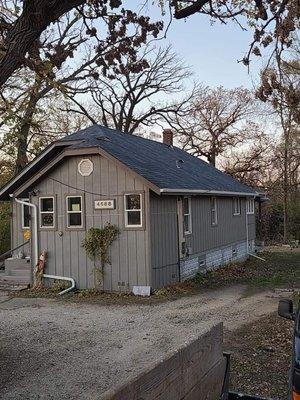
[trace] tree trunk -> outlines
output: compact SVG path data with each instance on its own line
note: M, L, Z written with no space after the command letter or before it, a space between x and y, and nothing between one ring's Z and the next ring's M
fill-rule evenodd
M209 158L209 163L215 167L216 165L216 153L214 152L212 152Z
M284 240L285 244L287 242L289 234L288 229L288 192L289 187L288 176L288 169L289 147L289 133L287 129L284 134L284 161L283 182L283 227L284 233L283 231Z
M32 92L30 96L28 104L23 118L21 122L17 142L16 144L17 152L15 171L16 174L22 171L24 167L28 164L27 150L28 144L28 138L33 118L39 98L40 98L37 92L37 87L35 87Z
M17 69L24 63L25 57L32 47L34 43L40 36L50 23L55 21L61 16L75 7L85 3L87 0L23 0L23 12L7 34L4 41L5 51L3 56L0 60L0 87L4 84L13 73Z

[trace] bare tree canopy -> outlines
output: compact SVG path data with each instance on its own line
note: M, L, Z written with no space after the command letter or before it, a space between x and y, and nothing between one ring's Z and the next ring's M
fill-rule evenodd
M187 79L191 77L191 72L171 49L171 47L155 49L149 45L142 48L137 58L137 63L143 63L143 71L138 69L135 71L130 68L131 60L123 58L119 73L112 78L100 76L87 83L87 91L92 97L92 101L85 107L77 101L77 91L73 92L72 99L77 107L68 110L78 112L90 119L92 123L99 122L105 126L117 129L131 134L146 127L152 127L160 124L164 121L181 114L192 95L192 91L179 100L184 92Z
M122 61L125 56L128 63L128 69L136 72L141 71L145 68L145 61L137 58L137 54L140 47L147 39L148 35L156 36L162 27L161 23L150 24L149 20L133 14L126 22L120 23L112 16L102 18L102 28L99 33L94 24L94 15L85 15L84 10L76 10L67 13L43 32L35 44L25 61L25 67L19 70L7 80L0 93L0 131L1 137L0 148L12 157L16 152L16 173L23 169L28 161L28 153L36 154L55 137L57 131L52 132L46 110L53 109L55 103L58 107L62 102L62 98L66 98L73 93L79 94L85 92L86 82L95 80L100 76L114 77L123 67ZM15 19L21 11L16 5L13 9L11 2L7 2L7 8L1 7L2 14ZM125 36L120 31L126 32L127 28L130 32Z
M170 125L174 127L178 135L183 148L196 156L205 157L212 165L216 165L216 158L229 148L244 142L256 128L251 121L254 109L253 105L254 101L253 97L249 91L242 88L238 88L230 90L221 87L214 89L204 86L200 86L195 93L188 106L185 114L179 116L174 120L169 121Z
M253 134L251 139L247 141L247 145L242 148L233 148L227 153L222 162L222 169L228 174L236 178L240 181L251 186L264 188L269 182L277 180L279 179L279 173L275 179L274 169L272 167L275 160L274 154L276 146L275 141L271 139L269 135L257 129L257 132Z
M113 65L115 59L119 59L124 54L130 54L134 60L135 51L141 44L146 42L149 34L156 38L162 26L162 22L152 23L149 17L141 15L129 9L122 8L122 0L96 0L92 1L74 0L23 0L1 0L0 17L0 87L4 84L11 75L21 66L27 66L33 69L38 70L32 58L35 48L40 42L41 35L52 23L57 21L67 13L73 10L83 19L87 35L97 40L97 52L101 55L104 51L108 43L115 48L109 54L105 54L99 64L103 66L103 72Z
M129 48L134 43L127 28L132 22L136 22L142 30L141 41L145 41L148 31L157 34L157 25L150 22L148 17L138 15L132 9L127 10L122 7L122 0L8 0L0 0L0 87L4 84L11 75L20 67L31 63L31 55L33 48L43 32L54 22L58 20L65 14L76 8L87 20L104 20L113 41L116 37L124 39L123 46ZM211 18L225 23L229 19L234 20L243 28L238 17L244 17L253 31L253 41L247 54L242 61L248 65L252 54L260 55L260 49L271 45L290 46L292 39L292 34L299 26L300 5L298 0L285 0L281 1L265 0L242 1L238 2L231 0L220 1L202 0L177 0L172 2L165 0L160 0L161 7L166 2L177 19L182 19L197 13L207 15ZM93 35L97 34L95 27L87 26L87 30ZM2 9L11 9L9 13L3 12Z

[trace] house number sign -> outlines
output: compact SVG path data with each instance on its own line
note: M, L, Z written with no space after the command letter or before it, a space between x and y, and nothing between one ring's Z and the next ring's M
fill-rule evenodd
M95 209L108 210L115 209L115 200L113 199L109 200L96 200L95 203Z

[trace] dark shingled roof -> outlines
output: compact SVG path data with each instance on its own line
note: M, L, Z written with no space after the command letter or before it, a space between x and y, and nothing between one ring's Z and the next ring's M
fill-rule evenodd
M94 125L86 129L82 130L62 139L62 141L82 140L82 142L72 145L68 148L85 148L98 146L140 175L161 189L169 189L211 191L217 191L256 194L256 191L217 169L204 161L176 147L171 147L159 142L143 138L138 136L126 134L116 130L106 128L99 125Z

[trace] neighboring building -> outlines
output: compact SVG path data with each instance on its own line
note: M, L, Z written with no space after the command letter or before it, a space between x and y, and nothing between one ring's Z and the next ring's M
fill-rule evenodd
M95 125L55 142L48 147L20 173L0 190L0 200L7 201L12 194L12 249L24 243L24 232L31 231L32 241L21 249L27 259L23 260L10 259L6 261L7 272L16 264L19 270L26 260L34 265L36 248L47 251L46 273L74 278L78 288L93 288L95 284L93 264L87 257L82 244L86 231L92 227L102 227L108 222L119 226L120 235L112 245L110 253L111 264L105 267L103 289L109 291L132 290L133 286L148 286L155 289L193 276L199 271L210 269L232 261L245 259L249 252L255 251L255 200L259 200L258 193L203 161L172 145L172 133L168 130L164 131L164 144ZM35 221L29 207L17 203L18 199L25 199L37 208L38 236L35 240ZM19 254L19 249L14 252L14 258Z

